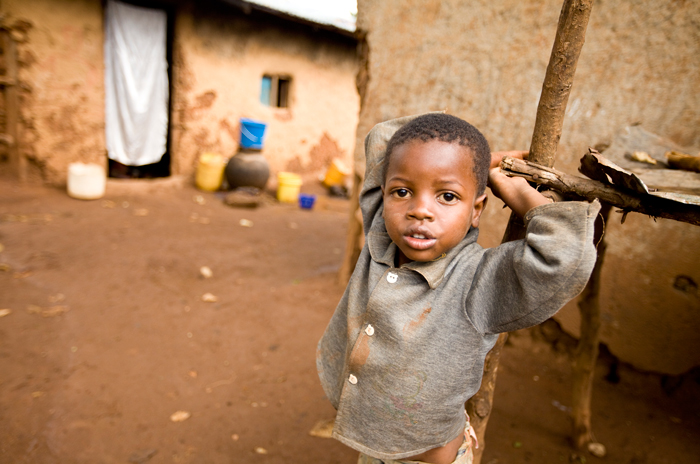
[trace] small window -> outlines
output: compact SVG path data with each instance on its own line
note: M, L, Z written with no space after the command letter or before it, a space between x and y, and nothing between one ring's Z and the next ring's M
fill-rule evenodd
M261 88L260 101L264 104L268 106L283 108L287 108L289 105L289 99L291 83L291 79L289 76L275 75L264 75L262 79Z

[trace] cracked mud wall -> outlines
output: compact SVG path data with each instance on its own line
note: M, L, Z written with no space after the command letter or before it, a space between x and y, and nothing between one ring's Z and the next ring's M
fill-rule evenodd
M19 73L20 116L18 141L20 155L27 159L28 179L56 185L65 184L67 167L70 162L91 162L106 165L104 122L103 20L101 3L93 0L68 0L59 2L47 0L17 1L11 0L0 3L1 10L6 14L5 23L9 25L17 42Z
M362 139L375 123L398 116L445 109L482 129L494 150L529 149L539 97L562 4L560 0L532 1L496 0L463 2L455 0L358 0L358 29L366 36L369 60L366 71L365 92L356 138L355 167L363 173ZM634 122L680 145L700 150L700 17L699 2L650 0L636 2L601 0L595 2L569 102L555 168L574 174L586 147L611 141L616 133ZM601 298L603 313L603 340L615 356L642 369L678 375L700 363L700 293L691 285L673 287L680 275L700 283L700 228L667 220L656 220L631 214L624 225L619 225L620 215L613 213L608 229L609 246L606 257ZM493 247L499 243L508 217L500 201L492 197L482 219L480 244ZM556 316L568 332L578 334L578 310L573 302Z

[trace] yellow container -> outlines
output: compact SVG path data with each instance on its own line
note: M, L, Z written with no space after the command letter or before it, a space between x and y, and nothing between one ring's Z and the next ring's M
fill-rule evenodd
M226 161L222 155L215 153L204 153L199 157L195 177L195 184L200 190L209 191L216 191L221 187Z
M302 183L301 177L299 175L287 172L278 172L278 182L277 197L278 201L288 203L297 203Z
M346 177L350 174L350 170L340 161L334 159L328 169L325 175L323 182L323 186L330 187L336 185L343 185Z

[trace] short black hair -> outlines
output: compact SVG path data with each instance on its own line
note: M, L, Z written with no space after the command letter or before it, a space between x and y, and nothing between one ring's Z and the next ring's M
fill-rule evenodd
M483 194L486 187L491 158L490 148L486 139L480 131L472 125L458 117L442 113L429 113L415 118L396 131L387 144L384 168L384 181L386 177L390 156L395 148L415 140L426 142L434 140L450 143L457 143L471 150L473 159L473 169L477 185L477 195Z

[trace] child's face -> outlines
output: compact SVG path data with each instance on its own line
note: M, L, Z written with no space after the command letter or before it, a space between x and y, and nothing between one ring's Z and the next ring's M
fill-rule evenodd
M471 226L478 227L480 217L486 202L486 194L477 196L477 187L472 165L473 161L471 150L456 143L414 140L394 148L391 154L384 186L382 187L384 207L383 215L389 236L399 249L399 265L412 261L432 261L451 249L463 239Z

